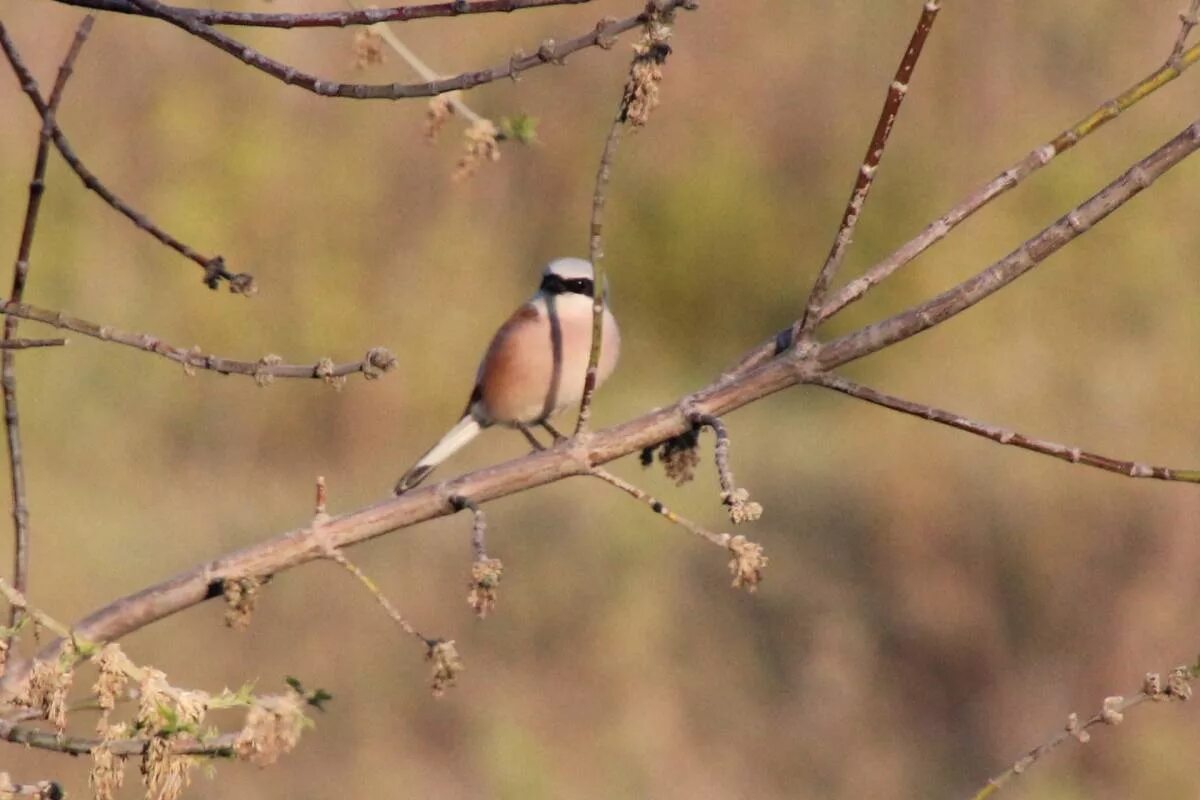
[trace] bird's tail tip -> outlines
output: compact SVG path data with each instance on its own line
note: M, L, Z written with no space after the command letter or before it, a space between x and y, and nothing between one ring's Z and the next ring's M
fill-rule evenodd
M421 463L418 463L407 472L396 484L393 490L394 496L400 496L409 490L414 488L428 476L434 470L434 465Z

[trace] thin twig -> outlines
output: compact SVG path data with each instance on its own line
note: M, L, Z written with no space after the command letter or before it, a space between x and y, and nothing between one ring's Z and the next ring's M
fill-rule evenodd
M719 418L712 415L698 413L692 416L696 425L710 428L716 438L714 450L714 459L721 491L720 495L722 504L726 506L732 522L736 524L755 521L761 517L763 509L760 503L751 500L747 490L736 485L729 462L730 437L727 428Z
M378 34L413 70L425 82L439 80L442 76L430 67L393 32L389 23L385 22L380 22L370 26L370 30ZM473 110L460 98L459 93L447 93L447 101L455 113L472 123L481 122L484 118ZM354 0L348 0L350 5L356 7Z
M999 791L1005 784L1025 771L1061 745L1072 738L1084 744L1091 739L1088 729L1101 724L1118 725L1128 711L1148 701L1176 700L1185 701L1192 696L1191 681L1195 680L1200 673L1198 665L1180 666L1170 672L1165 687L1157 673L1147 674L1141 690L1130 697L1114 696L1105 699L1100 711L1082 722L1075 713L1070 714L1065 726L1045 742L1029 751L1004 772L992 778L977 792L972 796L972 800L985 800Z
M576 437L586 432L590 417L591 405L596 386L603 339L604 315L608 293L607 273L603 263L603 217L607 196L607 189L623 126L627 123L636 126L645 125L650 110L657 104L656 82L661 79L660 68L672 50L666 41L671 33L665 22L670 20L676 5L691 10L697 7L693 0L672 3L650 0L644 13L646 30L641 42L637 45L618 107L608 131L597 169L589 227L589 259L594 269L593 280L592 328L588 363L586 369L575 432ZM635 115L630 113L636 102L640 107Z
M820 313L833 278L840 266L853 235L901 106L907 94L913 72L940 9L940 0L927 0L888 90L878 120L859 170L831 248L811 288L795 339L808 338L820 322Z
M41 339L25 338L16 338L18 339L0 340L0 349L5 350L16 350L62 346L67 344L69 340L62 338L45 338Z
M832 373L824 373L814 377L811 382L867 402L964 431L1004 445L1012 446L1049 456L1074 464L1079 464L1134 478L1150 478L1168 481L1200 483L1200 469L1177 469L1112 458L1063 444L1036 438L967 418L949 411L902 399L853 382Z
M460 510L469 509L472 514L472 534L471 541L473 558L476 562L486 560L487 556L485 539L487 526L485 513L477 504L465 497L457 495L451 498L451 503Z
M256 291L253 277L245 273L232 273L227 269L222 256L207 257L168 233L113 193L80 161L52 114L47 124L49 106L38 90L36 81L21 58L2 21L0 21L0 44L16 75L23 91L30 99L43 122L43 126L49 124L51 138L60 154L86 187L97 194L101 199L128 219L138 228L200 266L204 271L204 283L211 288L216 289L220 280L228 281L232 292L249 295Z
M369 350L361 361L338 363L326 358L314 364L286 364L277 356L269 355L253 362L235 360L202 353L199 348L185 349L174 346L150 334L130 332L22 303L0 301L0 314L32 320L101 340L133 348L157 355L180 364L190 373L197 369L209 370L222 374L237 374L252 377L264 384L275 378L299 378L322 379L336 386L339 378L360 372L368 379L376 378L395 367L396 359L386 348L376 347Z
M27 502L16 387L14 350L23 347L49 346L49 340L16 340L18 321L14 316L5 319L2 339L3 351L0 355L0 385L3 394L7 449L9 458L14 532L14 583L18 591L27 592L30 551L29 513ZM79 24L67 53L60 65L43 117L22 231L13 271L11 298L20 302L27 280L31 252L45 181L45 174L55 114L79 53L91 30L95 18L88 14ZM20 610L15 606L11 610L10 625L15 627L20 619Z
M374 597L378 603L403 632L419 641L425 649L425 659L432 663L431 689L434 697L440 697L448 687L453 686L457 676L464 668L453 641L424 636L408 621L369 576L364 573L339 550L326 540L322 540L321 545L325 557L334 561L351 573Z
M592 400L596 387L603 336L604 311L607 298L607 274L603 262L604 253L602 245L603 215L606 198L606 188L611 175L612 162L619 144L627 102L624 98L608 130L596 176L589 230L589 260L593 267L593 296L591 341L575 432L576 437L586 431L590 417Z
M125 757L144 754L152 738L135 738L111 740L63 736L55 732L17 724L0 718L0 739L34 748L76 756L88 755L102 745L115 756ZM225 734L215 738L203 741L171 736L171 753L178 755L189 755L219 757L232 757L236 755L235 748L239 734Z
M1166 66L1178 67L1188 38L1192 30L1200 21L1200 0L1191 0L1189 8L1186 12L1180 13L1181 26L1170 55L1166 62Z
M297 86L320 96L365 100L374 99L391 100L432 96L456 90L465 90L503 78L514 77L530 69L547 64L561 64L567 56L582 49L607 43L612 37L643 24L648 14L643 13L612 22L601 22L591 31L581 36L558 43L554 40L544 40L534 54L515 53L507 62L493 67L432 81L415 83L369 84L342 83L320 78L273 59L199 21L155 0L129 0L145 12L177 26L247 64L290 85ZM665 4L671 8L689 3L693 0L665 0Z
M370 592L377 602L404 633L418 640L426 647L437 640L423 635L406 619L395 605L391 602L374 581L352 562L339 549L330 547L326 553L326 557L343 567L349 572Z
M656 513L693 534L719 547L727 548L732 537L727 533L715 533L671 510L651 495L635 485L600 467L593 467L587 474L608 483L647 505Z
M470 14L505 13L519 10L586 3L590 0L456 0L447 2L345 11L301 13L279 13L245 12L210 9L200 9L171 6L172 10L182 15L191 17L204 24L280 28L330 27L344 27L374 24L380 22L401 22L440 17L450 17ZM151 16L128 0L56 0L62 4L131 15Z

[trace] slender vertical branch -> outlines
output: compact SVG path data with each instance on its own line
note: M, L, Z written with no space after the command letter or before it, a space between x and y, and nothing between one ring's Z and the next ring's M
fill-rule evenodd
M875 129L860 167L849 199L829 253L810 291L796 338L807 337L814 331L820 320L820 312L833 278L840 265L849 246L902 103L907 94L913 72L940 9L940 0L927 0L888 91Z
M94 18L90 13L80 22L68 51L61 64L43 115L22 231L14 266L10 298L20 303L27 281L31 251L44 189L45 172L54 125L54 118L75 61L93 26ZM12 347L5 347L0 354L0 384L3 396L7 451L9 459L14 533L14 560L13 581L18 592L25 593L28 588L30 548L29 516L16 391L15 356ZM6 316L3 328L2 341L8 344L16 339L18 320L15 316ZM16 626L22 613L15 604L11 610L11 625ZM37 92L35 82L28 89Z
M667 42L671 34L669 24L677 7L691 10L697 7L694 0L650 0L643 15L645 30L642 38L634 48L635 54L616 114L610 126L597 170L589 229L589 257L594 269L592 337L575 435L586 433L591 403L596 386L603 331L603 317L608 291L607 275L603 265L603 216L607 188L622 129L626 123L636 127L644 126L658 103L658 85L662 78L662 67L671 50Z
M611 175L612 163L619 144L627 104L624 98L610 126L597 170L589 229L589 259L594 269L591 344L575 433L576 437L586 431L590 417L591 405L596 385L603 334L604 309L607 298L607 274L603 264L604 253L602 244L603 220L607 186Z

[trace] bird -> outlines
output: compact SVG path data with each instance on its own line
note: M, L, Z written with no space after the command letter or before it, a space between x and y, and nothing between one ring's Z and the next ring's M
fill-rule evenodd
M485 428L499 424L520 430L537 449L541 446L530 431L530 426L543 426L556 440L563 437L549 424L549 417L580 401L591 348L593 322L594 272L592 264L583 258L565 257L551 260L543 270L538 291L503 323L494 335L476 371L475 383L462 418L402 476L393 489L397 496L419 485L433 470L476 437ZM620 332L606 301L603 316L602 346L596 376L596 388L615 370L620 348Z

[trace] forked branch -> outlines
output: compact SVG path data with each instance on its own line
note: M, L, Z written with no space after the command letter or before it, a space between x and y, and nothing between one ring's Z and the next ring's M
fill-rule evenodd
M940 9L940 0L928 0L924 5L916 26L890 85L874 131L859 170L830 251L811 288L795 338L807 338L820 322L820 313L828 290L849 246L902 103L907 95L912 75Z

